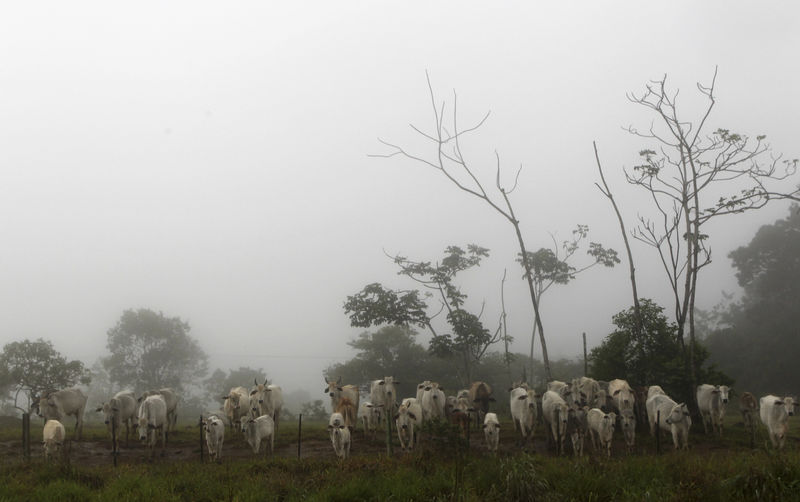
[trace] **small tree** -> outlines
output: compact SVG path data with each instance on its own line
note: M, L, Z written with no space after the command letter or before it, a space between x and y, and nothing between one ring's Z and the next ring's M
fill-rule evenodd
M26 340L6 344L0 357L0 386L9 388L13 396L15 408L29 413L32 397L41 395L44 391L62 389L79 384L88 385L91 380L89 373L82 362L77 360L69 361L56 350L50 341L46 341L40 338L35 341ZM28 398L28 406L24 408L20 407L18 401L20 393Z
M352 326L366 327L388 323L405 326L413 322L420 326L429 328L433 336L429 349L431 353L443 358L457 357L460 362L462 382L467 382L471 380L473 366L479 362L489 347L500 339L500 328L494 334L484 327L479 315L468 311L464 307L467 297L453 281L457 274L480 264L481 260L488 255L488 250L475 245L468 245L466 251L456 246L446 247L444 259L437 263L410 260L401 256L392 257L400 269L399 274L407 276L427 289L429 293L438 298L442 310L446 311L446 318L452 333L438 334L431 324L432 317L427 314L428 306L420 297L417 291L396 292L386 290L378 284L371 284L359 293L348 298L344 306L346 314L350 315Z
M165 387L183 389L186 384L200 384L199 380L207 373L207 356L196 340L189 335L190 328L188 324L177 317L170 318L148 309L125 310L116 325L108 331L107 346L111 354L104 362L112 380L121 386L129 386L136 390L144 390Z

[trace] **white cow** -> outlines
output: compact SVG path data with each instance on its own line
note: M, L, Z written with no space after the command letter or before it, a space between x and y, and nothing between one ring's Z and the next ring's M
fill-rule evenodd
M571 384L566 383L562 381L552 381L547 383L547 390L555 392L559 394L566 403L570 406L575 405L575 400Z
M339 413L333 413L330 418L328 428L334 451L338 458L345 459L349 456L351 440L350 430L346 425L344 417Z
M126 432L126 447L128 446L130 430L135 422L137 417L137 401L132 391L120 391L111 398L108 403L102 403L95 411L104 413L104 422L107 426L110 434L116 433L116 437L111 437L115 444L119 447L119 440L122 423L124 423Z
M177 421L177 414L178 394L171 388L163 388L156 390L145 391L138 401L141 403L143 399L152 395L161 395L166 403L168 420L167 425L167 432L173 431L176 429Z
M490 412L485 415L483 426L485 438L489 451L496 453L498 448L500 428L499 421L496 414Z
M208 448L210 461L214 461L221 462L222 451L224 439L225 425L221 419L215 415L211 415L206 419L202 423L206 436L206 441Z
M775 448L782 449L785 443L786 437L788 435L789 417L794 414L794 409L797 404L792 397L781 398L773 395L768 395L760 398L760 418L762 422L767 427L770 439Z
M399 408L396 415L394 416L400 443L403 451L412 450L415 443L419 441L415 430L422 425L422 410L421 406L415 398L405 398Z
M242 421L242 432L247 442L251 447L254 454L259 454L260 446L262 441L268 440L268 447L265 447L265 455L268 453L271 458L273 454L275 434L275 423L271 416L267 415L263 415L256 418L248 418Z
M652 385L648 387L647 394L647 400L656 395L667 395L664 391L660 386L656 385Z
M430 386L432 382L428 380L426 380L419 384L418 383L415 399L421 404L422 401L422 397L426 387Z
M511 390L510 395L510 410L515 431L519 429L524 443L527 443L529 437L532 437L538 416L538 407L535 398L535 391L520 387L516 387Z
M154 456L154 449L157 439L157 432L161 432L162 454L164 454L165 448L167 428L168 424L166 403L164 399L159 393L155 395L147 396L142 402L139 409L138 422L138 430L140 441L146 441L147 448L150 450L150 457Z
M380 414L381 407L374 406L372 402L368 401L364 401L359 404L358 416L361 420L365 433L370 432L374 433L377 429L378 423L381 419Z
M282 390L280 386L268 384L267 378L263 384L259 384L254 378L255 385L251 388L250 395L250 400L252 404L257 405L259 411L257 416L268 415L272 417L275 424L276 433L279 428L280 416L284 402L282 395Z
M616 414L612 412L606 413L598 408L593 408L587 412L587 425L591 438L593 448L596 452L602 449L606 450L608 458L611 456L611 448L616 418Z
M598 382L594 378L584 377L573 379L571 387L572 391L576 394L575 399L582 406L594 406L597 401L597 396L601 389Z
M385 418L384 413L390 414L394 414L397 406L397 394L396 387L400 382L395 381L393 376L386 376L380 380L373 380L370 385L370 399L373 405L377 407L378 428L382 428Z
M343 398L347 398L353 407L352 413L352 417L345 417L348 421L347 426L356 426L357 412L359 408L360 395L358 387L354 385L341 385L342 378L340 377L335 381L330 381L325 377L326 384L329 386L323 392L328 393L330 397L332 410L336 412L339 407L340 402Z
M45 423L43 431L43 445L45 462L61 451L66 435L64 426L57 420L50 419Z
M549 390L544 393L542 401L542 412L545 423L550 426L550 437L556 442L556 446L563 455L564 452L564 442L567 432L568 412L569 408L566 402L558 392Z
M633 390L626 380L616 379L609 382L609 395L611 396L615 409L619 412L626 409L634 410L635 400L635 396Z
M691 419L688 408L684 403L678 404L666 395L661 394L657 394L647 400L646 405L648 417L652 433L655 434L656 426L671 433L675 449L688 449L688 437L691 424ZM655 422L660 418L658 424Z
M621 427L628 452L632 451L635 445L635 430L637 421L633 410L625 409L620 414L619 418Z
M722 435L723 421L728 400L729 387L724 385L716 385L702 384L697 387L696 396L699 409L702 418L705 433L708 434L708 426L710 423L712 431Z
M87 398L80 389L74 388L45 393L39 398L34 398L31 411L36 413L47 421L52 419L61 421L67 416L76 416L76 423L75 427L76 439L80 440L82 435L83 417L85 410Z
M432 382L424 388L421 401L420 403L423 411L423 421L427 421L443 419L445 418L445 411L446 397L443 391L437 382Z
M250 399L250 394L246 388L239 386L231 388L229 394L221 398L225 400L224 407L224 411L233 430L240 429L244 429L242 418L249 414L251 410Z

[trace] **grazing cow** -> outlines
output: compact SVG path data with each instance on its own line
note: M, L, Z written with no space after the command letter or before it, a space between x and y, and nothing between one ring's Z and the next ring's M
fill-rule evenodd
M687 406L683 403L679 404L664 394L657 394L648 399L646 405L652 434L655 434L657 425L661 429L671 433L675 449L688 449L688 436L691 425L691 418ZM658 424L655 423L659 420Z
M415 435L415 429L422 425L422 408L415 398L408 398L403 401L394 417L401 446L403 451L410 451L418 439L418 435Z
M496 453L498 448L500 428L500 425L496 413L486 413L484 420L483 427L487 446L490 452Z
M360 396L358 387L354 385L346 385L342 386L341 382L343 378L339 377L336 381L329 381L326 377L325 380L328 386L323 392L328 393L331 400L331 407L334 412L336 411L340 401L343 398L347 398L354 407L351 419L353 421L348 423L348 426L354 426L359 406Z
M588 411L587 416L587 425L591 438L593 449L596 451L605 450L609 459L611 455L611 448L616 418L615 412L605 413L601 409L595 408Z
M255 386L251 388L250 394L250 401L258 407L258 416L267 415L272 417L275 425L276 433L279 428L280 416L283 405L282 388L277 385L269 385L267 379L260 385L254 377Z
M45 421L53 419L61 421L67 416L76 416L75 435L76 439L80 440L82 435L83 417L86 405L87 398L80 389L74 388L48 392L38 398L33 398L32 411L43 417Z
M626 409L621 412L619 417L624 439L626 444L626 448L628 452L633 451L635 444L635 433L637 421L634 413L631 409Z
M609 394L613 401L614 408L619 412L626 409L630 409L633 410L635 405L635 398L633 390L630 386L627 381L620 379L616 379L609 382Z
M755 428L756 424L755 417L758 410L758 405L755 396L749 392L743 392L739 399L739 408L742 415L744 425L753 435L755 432Z
M133 392L129 391L121 391L114 395L108 403L102 403L95 411L104 413L104 422L107 426L110 434L116 433L116 437L112 437L112 441L119 447L119 438L121 426L124 422L126 433L126 447L128 446L129 440L129 433L137 417L137 403Z
M565 401L558 392L549 390L544 393L542 400L542 409L544 422L550 426L550 433L547 438L552 438L555 442L557 448L563 455L564 449L564 442L566 435L569 407Z
M522 387L517 387L510 390L510 410L512 418L512 422L515 430L519 429L522 436L522 441L525 445L531 436L532 437L538 416L538 408L535 397L535 391Z
M210 415L207 419L202 422L206 437L206 441L208 448L210 461L214 461L221 462L222 450L224 439L225 425L223 421L215 415Z
M568 412L567 429L567 434L571 439L574 454L582 457L585 437L588 429L587 413L589 408L584 406L579 408L570 408Z
M345 425L352 430L354 429L357 423L357 409L355 404L347 397L342 397L338 402L336 408L334 408L334 412L342 415Z
M721 437L725 412L728 399L729 387L717 385L702 384L697 387L696 394L697 401L703 424L705 433L708 434L708 425L711 425L712 432L717 432Z
M789 416L794 415L794 408L797 404L792 397L786 397L782 399L773 395L768 395L760 398L760 418L763 424L767 427L770 439L774 447L778 449L782 449L785 443L786 436L788 435Z
M60 452L66 435L64 426L57 420L51 419L46 421L43 431L43 443L45 461L47 461L55 455Z
M339 413L334 412L330 418L328 428L331 440L336 456L343 460L349 456L351 440L351 435L350 430L346 425L344 417Z
M228 395L221 397L225 400L224 407L225 416L228 418L232 430L243 429L242 417L247 415L251 412L250 399L250 395L246 388L239 386L231 388Z
M268 447L265 447L265 455L268 453L271 458L273 456L275 433L275 423L271 416L267 415L263 415L256 418L249 418L242 421L242 432L247 442L251 447L254 454L258 454L262 440L268 439Z
M168 423L167 414L167 406L163 396L158 394L145 397L139 408L138 423L138 433L141 441L146 441L146 445L150 452L150 456L154 457L154 449L157 439L156 433L160 431L161 435L162 451L162 457L165 450L166 436Z
M495 400L492 396L492 388L486 382L476 381L471 384L469 391L469 399L471 406L477 410L477 417L478 421L475 425L479 424L489 410L489 402L494 402Z
M385 421L383 413L394 414L397 406L397 396L396 387L400 382L395 381L393 376L386 376L381 380L373 380L370 385L370 399L374 406L378 406L378 422L380 429Z
M445 405L446 397L442 389L437 382L432 382L427 386L425 387L422 394L422 398L420 403L423 411L423 421L439 420L445 418Z

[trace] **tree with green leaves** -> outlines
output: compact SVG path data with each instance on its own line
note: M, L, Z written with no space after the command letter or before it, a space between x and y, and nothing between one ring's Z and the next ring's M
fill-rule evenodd
M800 337L797 330L800 325L800 215L800 206L792 205L786 218L761 227L749 243L728 254L737 270L736 276L745 293L741 300L716 313L713 320L716 326L706 340L715 362L741 382L742 389L758 393L796 393L795 386L800 379L800 367L797 363L796 354L800 353Z
M685 355L686 369L690 376L689 391L697 385L700 366L699 355L694 352L696 345L695 302L701 269L711 263L709 224L721 216L737 214L761 208L771 201L783 199L799 200L800 190L795 183L786 183L796 174L798 159L788 160L774 154L764 134L753 137L720 127L711 130L710 118L716 103L716 69L709 85L697 84L698 93L706 102L692 120L679 105L678 91L669 88L666 77L648 83L642 93L627 95L631 102L651 112L655 118L645 130L628 127L630 133L643 139L646 143L639 153L641 162L625 173L628 183L645 191L652 203L652 213L641 212L633 236L654 249L661 263L672 293L673 314L677 329L676 336ZM689 344L683 341L688 331Z
M565 285L571 282L581 273L597 265L612 267L620 262L616 250L609 248L605 248L602 244L595 242L590 242L586 252L591 258L589 262L574 267L570 262L583 243L588 238L589 226L579 224L572 232L571 240L564 240L560 246L556 243L555 237L551 235L553 242L553 248L541 248L534 252L528 252L528 263L532 266L534 285L539 302L540 311L542 298L549 288L554 285ZM534 324L530 347L530 357L532 365L534 354L534 345L537 328ZM524 262L520 256L517 261L524 266Z
M244 366L234 369L229 369L227 372L218 368L207 378L203 382L204 399L208 402L214 402L219 404L221 396L227 396L232 388L240 386L250 389L249 388L254 385L254 381L263 384L267 377L263 369L256 369Z
M684 370L684 360L682 348L677 338L677 326L664 315L664 308L658 305L651 300L642 298L640 302L640 314L644 331L636 330L637 321L635 312L633 308L620 312L613 317L613 322L617 328L604 339L602 343L590 352L590 372L592 377L602 380L621 378L627 380L633 385L659 385L671 396L682 401L690 401L692 393L689 389L690 377ZM695 351L699 365L699 376L705 382L713 382L717 384L729 384L733 381L714 367L702 367L710 353L697 341Z
M6 344L0 356L0 386L8 389L13 396L14 407L29 413L32 396L40 396L44 391L64 389L79 384L87 385L92 381L89 373L82 362L77 360L69 361L55 349L50 341L46 341L40 338L34 341L26 340ZM18 399L21 394L27 397L28 404L26 408L20 407Z
M370 284L357 294L348 297L344 305L345 313L349 315L353 326L364 327L388 324L408 327L413 324L431 330L432 338L429 349L431 353L445 359L456 358L460 361L459 367L461 380L465 383L471 381L473 366L478 363L490 346L500 340L501 334L499 329L493 333L485 328L481 319L482 309L478 314L468 311L465 307L467 296L455 283L456 276L466 270L479 265L482 259L488 255L488 249L469 244L466 249L456 246L448 246L440 262L414 261L402 256L391 257L400 269L399 274L407 276L425 288L429 297L437 298L440 308L434 316L428 315L429 306L420 296L419 291L388 291L379 284ZM432 317L446 311L446 319L450 333L438 333L432 325Z
M195 338L190 336L190 325L177 317L167 317L163 313L145 309L125 310L116 325L107 331L107 345L110 355L104 362L112 381L119 385L132 388L137 391L169 387L184 389L187 384L200 385L200 380L208 371L207 356Z

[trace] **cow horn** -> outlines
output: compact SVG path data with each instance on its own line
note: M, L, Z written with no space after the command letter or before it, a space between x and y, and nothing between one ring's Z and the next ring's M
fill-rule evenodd
M257 385L258 385L258 382L256 378L254 376L254 384Z

